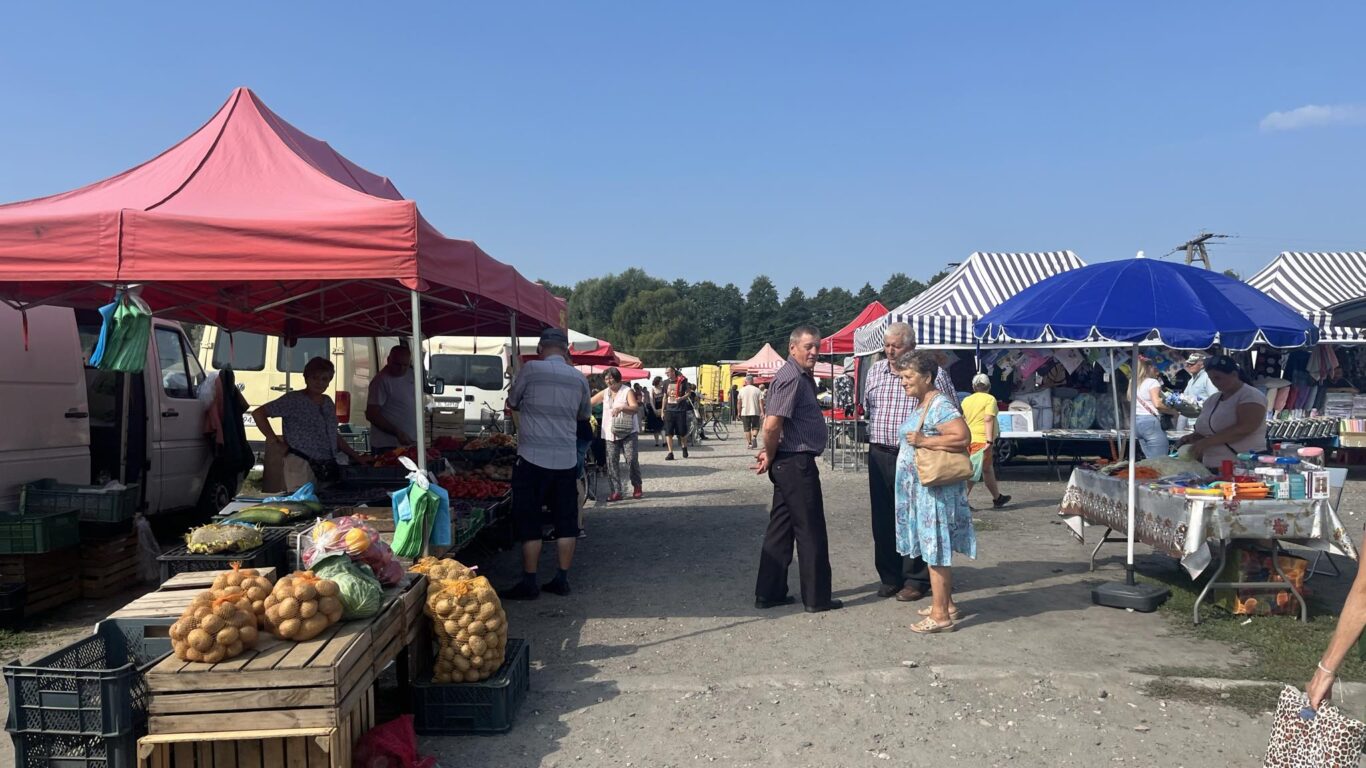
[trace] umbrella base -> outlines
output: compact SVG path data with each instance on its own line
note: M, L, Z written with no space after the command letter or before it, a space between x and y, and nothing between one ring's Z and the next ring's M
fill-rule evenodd
M1094 604L1110 607L1130 609L1142 612L1153 612L1170 597L1170 590L1155 585L1139 583L1135 584L1116 582L1097 586L1092 591L1092 600Z

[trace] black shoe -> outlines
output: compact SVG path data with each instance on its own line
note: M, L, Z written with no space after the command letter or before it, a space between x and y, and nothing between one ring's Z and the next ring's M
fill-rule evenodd
M675 458L674 453L670 452L666 455L665 460L667 461L671 461L675 460Z
M689 457L689 453L688 449L685 445L682 449L682 453L684 458L688 458Z
M1002 494L993 500L993 508L999 509L1009 503L1012 497L1009 495Z
M887 584L882 584L877 591L877 596L883 598L887 598L895 596L900 591L901 587Z
M841 609L843 605L842 601L838 599L831 599L828 603L818 606L805 606L805 612L810 613L818 613L828 611Z
M514 587L498 591L498 596L504 600L534 600L538 598L540 593L540 589L533 585L529 585L524 582L520 582Z
M568 596L571 592L571 588L568 580L557 577L542 585L542 590L554 594L562 596Z
M768 600L761 598L755 598L755 609L769 609L795 603L796 599L793 595L788 595L779 600Z

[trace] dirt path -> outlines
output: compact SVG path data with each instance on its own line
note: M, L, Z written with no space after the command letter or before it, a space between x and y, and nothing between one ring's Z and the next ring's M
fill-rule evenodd
M865 474L823 471L836 592L847 604L843 611L811 616L797 608L754 610L753 580L767 513L769 485L751 474L740 442L733 440L695 450L691 459L665 463L662 452L647 449L642 458L647 499L592 509L573 575L574 596L508 605L512 634L532 642L532 690L512 732L500 737L422 739L423 748L450 764L517 766L676 766L710 762L727 766L988 765L1041 766L1155 765L1216 767L1256 765L1265 747L1269 718L1250 719L1234 710L1155 700L1142 694L1133 667L1164 662L1211 666L1228 662L1228 649L1170 633L1162 617L1091 606L1090 585L1118 576L1116 558L1099 574L1086 573L1086 553L1054 519L1062 484L1038 469L1009 472L1004 479L1017 501L1009 511L981 513L980 558L954 570L966 617L955 634L921 638L906 631L914 606L874 597ZM516 556L504 553L484 564L486 574L503 584L519 572Z

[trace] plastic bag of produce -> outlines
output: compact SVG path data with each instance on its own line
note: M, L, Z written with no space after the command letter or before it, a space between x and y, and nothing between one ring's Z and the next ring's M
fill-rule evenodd
M327 557L337 554L345 554L358 558L375 543L379 541L378 533L359 516L348 516L339 518L319 520L310 530L309 538L303 556L305 566L309 567Z
M343 607L343 620L368 618L377 614L383 601L383 588L368 566L354 562L346 555L332 555L314 565L313 571L318 577L335 582L339 589L338 599Z

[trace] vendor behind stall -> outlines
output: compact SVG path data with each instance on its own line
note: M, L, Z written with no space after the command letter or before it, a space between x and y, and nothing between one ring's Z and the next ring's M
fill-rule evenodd
M1242 380L1238 363L1230 356L1220 355L1205 360L1205 369L1216 392L1205 400L1193 433L1182 438L1177 445L1191 445L1195 456L1207 467L1217 469L1224 460L1234 460L1237 453L1263 451L1267 448L1266 431L1267 398L1258 390Z
M336 455L339 450L347 455L356 463L369 463L370 458L361 456L339 436L335 405L326 392L335 372L333 364L324 358L316 357L308 361L303 372L306 388L290 392L257 408L251 415L266 439L268 456L283 454L283 474L284 490L291 493L307 483L331 479L336 473ZM283 420L283 436L276 435L269 422L273 416Z
M405 346L400 345L390 349L386 365L372 381L369 388L365 413L371 427L369 443L373 452L377 454L388 452L396 448L414 446L417 423L411 351Z

